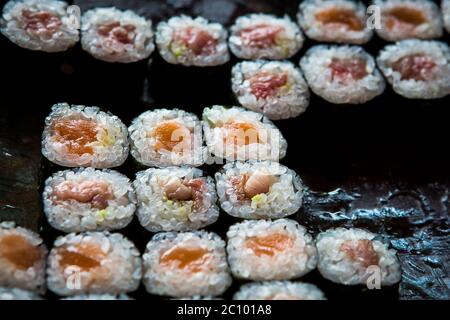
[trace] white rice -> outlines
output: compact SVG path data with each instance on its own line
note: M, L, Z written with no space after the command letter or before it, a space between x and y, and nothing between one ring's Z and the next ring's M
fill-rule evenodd
M433 41L409 40L405 40L392 45L386 46L379 54L377 61L378 65L393 88L395 92L405 97L415 99L433 99L447 96L450 92L450 49L448 45L443 42ZM415 54L424 55L431 58L438 65L433 69L431 78L425 81L412 79L403 79L401 74L393 69L393 64L402 58L410 56Z
M199 166L203 164L206 153L206 149L203 145L202 127L201 123L195 114L191 113L175 108L176 109L157 109L147 111L135 118L128 129L131 141L131 155L140 163L147 166L165 167L175 165L182 165ZM161 143L157 137L152 135L161 128L161 124L174 122L180 127L171 133L171 139L176 146L171 150L164 148L157 148ZM179 140L181 142L176 144Z
M308 37L317 41L342 43L357 44L363 44L368 42L373 36L373 31L367 27L366 18L366 7L361 1L343 0L307 0L302 2L299 7L299 11L297 17L298 21L305 33ZM362 26L362 30L351 28L348 24L331 21L333 22L323 23L316 15L334 9L340 10L345 13L346 18L355 18ZM348 16L348 11L353 12L353 16Z
M232 52L236 57L244 59L267 59L276 60L290 58L300 50L303 45L304 39L299 27L286 15L282 18L266 14L250 14L250 15L239 17L230 30L229 45ZM263 46L253 44L247 39L241 36L242 31L246 29L256 27L261 25L268 26L272 26L280 29L275 38L275 43Z
M2 33L11 41L21 47L32 50L36 50L48 52L58 52L65 51L77 43L79 39L79 32L73 16L70 15L67 10L68 5L65 1L45 0L21 0L13 1L13 0L6 3L3 9L3 14L0 25ZM43 25L37 16L30 17L32 23L27 22L23 15L25 10L31 14L48 13L52 15L54 20L47 25Z
M104 168L117 167L124 163L128 155L129 145L126 127L118 117L106 112L100 111L99 107L91 107L76 105L71 106L65 102L53 105L51 114L45 119L45 128L43 133L42 150L43 155L50 161L62 166L71 167L85 167ZM53 126L61 120L75 120L73 119L93 121L97 123L97 129L96 140L83 146L86 147L92 147L93 154L87 153L81 154L71 153L67 146L78 141L64 139L59 141Z
M222 209L229 214L236 217L248 219L257 219L282 218L296 213L302 205L303 193L303 188L301 180L294 171L276 162L264 161L251 161L249 162L241 162L229 163L224 166L222 170L215 175L217 191ZM239 196L232 182L235 177L244 176L248 179L244 182L244 187L252 190L261 186L261 181L266 180L260 176L267 176L271 180L269 191L265 193L259 193L249 198L246 194L244 200ZM255 180L249 180L253 176Z
M136 198L131 183L127 177L116 171L106 169L102 170L96 170L92 168L68 170L57 172L46 180L43 195L43 199L44 211L47 217L49 224L56 229L66 232L70 232L112 230L121 229L127 226L133 218L134 212L136 208ZM99 208L92 204L95 197L86 202L81 202L73 198L67 199L60 199L55 192L59 191L68 192L72 192L81 194L87 191L84 189L77 189L81 184L100 183L106 184L108 191L112 196L110 199L106 199L105 208Z
M57 238L48 258L47 279L47 286L53 292L62 296L69 296L83 294L117 294L135 291L138 287L142 276L142 270L140 254L133 243L118 233L98 232L88 232L80 234L70 234L66 236ZM91 262L95 261L97 265L92 263L87 267L78 263L81 259L72 258L62 266L60 262L63 258L63 254L79 255ZM75 265L68 265L72 260ZM84 251L87 247L89 252Z
M174 297L181 297L201 295L202 296L213 296L220 295L231 285L232 279L229 273L229 268L226 260L225 243L219 236L214 233L210 233L203 231L180 233L160 233L154 236L152 240L148 243L146 251L143 256L144 264L144 277L143 281L146 288L149 293L160 295L166 295ZM162 263L161 260L166 255L180 248L194 250L198 249L207 251L202 257L203 261L193 260L193 262L184 267L179 268L179 261L170 264ZM189 268L193 263L197 265L197 270Z
M287 280L300 277L315 269L318 260L317 251L312 237L303 226L299 225L296 221L288 219L281 219L273 221L268 220L250 221L235 224L230 227L227 233L228 241L227 247L228 259L232 273L235 277L243 279L259 281L264 280ZM263 252L260 254L250 247L247 241L258 241L264 237L271 236L282 236L289 237L288 243L276 249L263 244L258 244L258 250Z
M40 293L45 293L45 271L47 248L38 234L27 229L15 226L14 222L0 222L0 286L5 287L12 287ZM31 253L23 250L31 250L31 248L35 249L34 258L28 257L28 260L16 262L23 254L27 255ZM2 243L6 239L7 242L15 241L16 248L11 248L9 243ZM18 236L23 240L23 244L17 243Z
M379 7L381 11L381 28L377 28L375 29L379 37L388 41L397 41L410 38L427 39L431 39L441 37L443 33L443 23L441 14L437 4L429 0L374 0L373 3ZM405 24L401 27L388 28L387 23L389 19L390 13L394 8L406 8L417 9L419 13L421 13L425 19L425 22L417 25L411 24Z
M372 56L365 51L362 47L356 46L335 46L317 45L308 50L304 57L300 61L300 65L307 81L312 91L326 100L332 103L341 104L362 104L370 100L383 93L385 86L385 82L381 74L376 67L375 61ZM366 75L360 79L356 79L347 76L342 81L339 79L333 79L333 73L330 67L333 59L346 60L351 58L360 59L366 62Z
M160 22L157 27L156 36L156 42L159 52L165 61L172 64L180 64L186 66L199 66L199 67L220 65L228 62L230 58L227 43L227 32L221 24L210 22L202 17L194 18L182 15L173 17L166 21ZM214 39L215 43L212 52L205 52L197 53L190 48L181 40L176 38L176 33L182 30L199 30L208 34Z
M442 0L441 5L442 12L444 25L448 33L450 33L450 0Z
M321 233L317 236L316 243L319 255L318 269L323 277L334 282L347 285L367 284L367 280L371 275L375 275L371 267L377 268L380 272L381 286L391 285L397 283L401 278L401 270L399 262L396 256L396 251L388 248L388 244L376 239L377 235L362 229L352 229L338 228L336 229L331 229ZM342 251L342 245L348 243L357 245L359 240L369 240L371 244L372 248L368 249L363 247L356 248L353 252L356 256L355 258L349 257L348 253ZM371 262L366 260L371 253L366 251L372 249L380 261L372 266L364 265Z
M205 108L203 112L203 125L206 143L210 154L215 156L217 160L224 159L231 161L260 160L267 160L278 161L286 155L287 142L279 130L270 120L261 114L238 107L227 107L215 105L209 108ZM232 124L241 124L250 125L251 129L240 129L234 132L223 126ZM247 141L249 144L235 144L236 139L239 141ZM227 136L232 139L226 139L226 144L224 140Z
M20 289L16 288L8 288L0 287L0 301L24 300L42 300L42 298L37 294L33 292Z
M128 295L124 294L115 295L105 294L92 294L88 295L78 295L61 299L62 300L75 300L79 301L90 300L100 301L115 300L132 300Z
M309 104L309 89L300 71L291 62L285 61L281 62L273 61L247 61L236 64L232 70L232 89L240 104L246 108L263 114L273 120L284 119L296 117L305 111ZM276 88L274 93L266 97L259 97L253 93L253 81L254 77L262 74L266 74L275 76L280 75L286 75L286 83L279 88Z
M152 22L140 16L129 10L124 11L111 7L109 8L98 8L90 10L84 13L82 17L81 34L82 35L81 42L82 48L96 58L103 61L112 62L129 63L134 62L148 58L154 50ZM102 28L106 28L104 37L99 33ZM124 35L127 39L121 39ZM115 23L119 25L114 26Z
M219 210L216 204L217 199L213 178L204 176L202 170L188 167L170 167L162 169L149 169L145 171L137 172L134 184L136 191L138 202L138 206L137 215L142 226L151 232L168 231L190 231L199 229L214 223L218 218L219 214ZM166 188L169 185L174 185L179 190L188 184L193 179L200 179L203 183L202 188L198 191L189 186L185 189L191 194L189 200L179 200L168 195ZM192 197L194 192L200 192L202 197L199 201ZM199 207L196 206L200 203Z
M244 284L233 296L233 300L326 300L324 294L317 286L308 283L284 281L267 281L265 282Z

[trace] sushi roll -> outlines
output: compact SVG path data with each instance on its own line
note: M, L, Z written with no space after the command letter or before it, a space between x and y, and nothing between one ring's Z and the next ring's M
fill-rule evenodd
M151 232L168 231L188 231L200 229L213 223L218 219L219 214L219 210L216 204L216 194L213 178L204 176L202 170L188 167L170 167L162 169L149 169L145 171L137 172L134 184L138 201L137 215L142 226Z
M296 54L303 46L304 38L299 28L287 15L282 18L266 14L250 14L250 15L239 17L231 28L230 31L229 43L230 49L235 56L242 59L265 59L276 60L289 58Z
M136 207L136 198L131 183L127 177L115 171L106 169L102 170L96 170L92 168L81 168L77 169L61 171L46 179L43 195L44 212L50 225L54 228L68 233L86 231L114 230L121 229L127 226L133 218Z
M307 283L284 281L267 281L265 282L244 284L233 296L233 300L326 300L323 292L319 288L312 284Z
M401 41L395 44L386 46L380 53L377 59L378 65L385 76L392 86L395 92L405 97L413 99L432 99L444 97L450 94L450 49L448 45L442 42L434 41L425 41L412 39Z
M41 293L45 293L45 270L47 249L39 235L27 229L15 226L14 222L0 222L0 286L5 287L16 288Z
M260 160L267 160L278 161L286 155L287 146L287 142L277 127L267 118L259 113L248 110L238 107L226 107L217 105L203 110L203 125L206 143L210 155L214 155L217 161L224 159L231 161Z
M450 32L450 0L442 0L441 6L442 10L443 20L445 28L449 34Z
M60 52L65 51L76 44L79 40L78 23L69 14L67 2L54 0L13 0L6 3L3 9L3 15L0 24L1 31L10 41L23 48L34 50L49 52Z
M66 103L60 103L53 105L51 114L46 118L42 142L42 153L48 160L61 166L70 167L84 167L105 168L116 167L122 165L128 156L129 146L127 131L126 127L119 118L109 113L101 111L98 107L76 106L71 106Z
M86 11L81 18L81 44L83 49L97 59L109 62L129 63L134 62L148 58L154 50L152 22L136 14L129 10L123 11L110 6L109 8L97 8Z
M97 232L88 232L80 234L70 234L66 236L57 238L48 258L47 277L47 286L53 292L61 296L70 296L84 294L117 294L135 291L138 287L142 276L141 258L139 252L133 244L119 233Z
M300 25L308 37L317 41L342 43L357 44L363 44L368 42L373 36L373 31L367 26L366 19L366 14L367 8L362 2L350 0L307 0L302 2L299 7L299 11L297 17Z
M281 219L273 221L268 220L250 221L235 224L230 227L227 233L228 242L227 247L228 259L232 274L236 277L242 279L259 281L264 280L287 280L300 277L315 269L318 260L317 251L312 237L303 226L299 225L296 221L288 219Z
M193 18L182 15L171 18L167 21L160 22L157 27L156 34L156 43L160 54L164 60L171 64L176 64L186 66L195 66L202 67L222 65L229 61L230 57L227 45L227 32L221 24L210 22L204 18L200 17Z
M24 300L42 300L42 299L39 295L34 292L29 291L16 288L8 288L0 287L0 301Z
M248 162L238 162L226 164L220 172L215 174L217 191L222 209L229 214L238 218L253 219L261 219L280 218L288 216L297 212L302 205L303 191L302 181L294 171L276 162L264 161L252 161Z
M396 251L388 248L388 244L377 239L377 235L361 229L355 229L335 228L321 233L317 236L316 243L319 256L318 269L322 276L327 279L336 283L347 285L356 285L360 284L365 285L372 271L370 267L378 267L380 271L380 278L382 286L392 285L400 281L401 275L401 268L398 260L396 256Z
M128 295L124 294L113 295L109 294L92 294L88 295L76 295L71 297L67 297L60 300L74 300L78 301L93 300L97 301L118 300L132 300Z
M304 57L301 59L300 64L306 79L312 91L316 94L329 102L337 104L362 104L382 94L385 88L385 82L381 74L376 67L374 58L361 47L357 46L335 46L317 45L308 50Z
M148 292L152 294L176 297L197 296L219 296L230 286L232 281L226 259L225 248L225 243L217 234L202 231L182 233L159 233L148 243L146 251L143 256L144 274L143 282Z
M376 0L372 3L380 8L381 18L381 27L375 29L379 37L388 41L397 41L410 38L427 39L431 39L441 37L443 33L443 21L437 4L429 0Z
M232 68L232 89L240 104L246 108L263 114L273 120L284 119L296 117L305 111L309 103L309 89L300 71L291 62L265 61L260 60L256 61L246 61L239 63Z
M179 109L158 109L145 112L136 118L128 129L131 141L131 154L135 159L139 163L146 166L164 167L176 165L182 165L199 166L203 164L206 150L203 146L202 126L196 115Z

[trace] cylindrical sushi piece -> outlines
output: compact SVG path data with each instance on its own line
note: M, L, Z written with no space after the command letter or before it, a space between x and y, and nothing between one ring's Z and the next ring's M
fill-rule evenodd
M337 228L328 230L319 234L316 239L316 244L319 255L318 269L322 276L327 279L336 283L347 285L367 284L368 278L372 275L380 275L381 286L391 285L400 281L401 275L401 268L394 249L389 249L387 243L377 239L377 235L362 229L354 229Z
M99 301L108 300L132 300L128 295L124 294L113 295L111 294L91 294L87 295L77 295L60 299L63 300L78 300L76 301L93 300Z
M75 105L71 106L65 102L53 105L51 114L45 119L45 128L43 133L42 150L43 155L50 161L62 166L69 167L85 167L104 168L117 167L124 163L128 155L129 147L127 128L118 117L106 112L101 111L98 107L92 107Z
M219 214L219 210L216 204L217 198L213 178L204 176L202 170L188 167L169 167L161 169L149 169L145 171L137 172L134 184L138 201L137 215L142 226L151 232L168 231L190 231L202 228L215 222L218 218Z
M300 65L311 90L315 93L331 103L340 104L361 104L367 102L383 93L386 85L383 77L376 67L375 59L361 47L357 46L336 46L318 45L309 49L305 55L300 61Z
M128 129L131 141L131 155L141 164L147 166L165 167L176 165L182 165L199 166L203 164L206 153L206 149L203 145L202 125L196 115L179 109L156 109L145 112L136 118L135 118Z
M32 231L19 227L15 227L14 222L2 222L0 225L0 286L7 287L13 287L40 293L45 293L45 275L47 248L38 234Z
M444 25L448 33L450 33L450 0L442 0L441 5L442 12Z
M243 279L259 281L264 280L287 280L300 277L308 273L316 267L318 258L317 251L312 237L303 226L299 225L296 221L288 219L280 219L273 221L268 220L250 221L246 221L232 225L227 232L228 242L227 247L228 259L232 273L235 277Z
M324 293L316 286L308 283L284 281L267 281L265 282L244 284L234 295L232 300L326 300Z
M209 154L214 156L219 159L224 159L232 161L259 160L267 160L278 161L286 155L287 146L287 142L277 127L266 117L259 113L238 107L227 107L215 105L209 108L205 108L203 112L203 126L206 143Z
M0 301L24 300L41 300L43 299L39 295L34 292L29 291L16 288L8 288L0 287Z
M166 21L160 22L157 27L156 34L156 42L159 52L163 59L169 63L187 66L196 66L201 67L221 65L229 61L230 57L227 44L227 38L228 34L225 28L221 24L210 22L206 19L202 17L194 18L182 15L173 17Z
M54 0L11 0L3 7L3 15L1 21L1 32L11 41L21 47L28 49L49 52L58 52L65 51L77 43L79 39L79 35L77 17L69 13L67 2Z
M288 216L297 212L302 205L303 193L302 181L294 171L276 162L264 161L252 161L248 162L236 162L226 164L221 171L215 174L217 191L222 209L229 214L236 217L248 219L267 219L282 218Z
M410 38L427 39L439 38L443 33L443 23L441 14L438 6L435 2L428 0L374 0L374 4L379 8L381 16L381 23L380 28L374 28L378 36L387 41L397 41Z
M377 61L379 67L393 88L395 92L405 97L413 99L433 99L447 96L450 92L450 48L446 43L437 41L427 41L411 39L401 41L395 44L386 46L379 54Z
M144 273L143 282L148 292L152 294L181 297L201 295L202 296L219 296L230 286L232 281L227 263L225 249L225 243L217 234L203 231L176 233L172 232L156 234L147 245L147 249L143 256Z
M246 61L236 64L232 70L232 89L240 104L246 108L263 114L273 120L284 119L296 117L305 111L309 104L309 89L300 71L291 62L285 61L267 61L260 60L256 61Z
M290 58L300 50L303 45L304 39L299 27L287 16L279 17L267 14L252 14L239 17L231 28L230 31L229 43L230 49L235 56L242 59L265 59L276 60Z
M135 291L138 287L142 277L142 268L140 255L133 243L118 233L98 232L87 232L79 234L71 234L57 238L48 258L47 277L47 287L53 292L61 296L69 296L83 294L117 294Z
M81 18L81 44L83 49L97 59L109 62L129 63L134 62L148 58L154 50L152 22L140 16L129 10L123 11L110 6L109 8L97 8L86 11Z
M121 229L127 226L133 218L136 207L136 198L130 180L124 175L116 171L106 169L102 170L96 170L92 168L81 168L77 169L61 171L46 179L43 195L44 212L50 225L56 229L69 233L71 232L113 230Z
M305 33L308 37L317 41L342 43L357 44L362 44L366 43L372 38L373 34L372 29L368 28L366 21L366 14L367 8L362 2L350 0L307 0L302 2L299 7L299 11L297 16L298 21Z

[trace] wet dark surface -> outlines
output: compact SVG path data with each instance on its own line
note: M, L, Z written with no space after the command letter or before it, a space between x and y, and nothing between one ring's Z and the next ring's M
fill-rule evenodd
M276 122L289 143L287 156L282 163L297 171L309 189L303 210L292 216L315 233L335 226L358 226L380 233L389 238L393 246L398 250L404 273L400 285L373 291L359 287L348 287L336 285L324 279L315 271L301 279L317 284L329 299L450 299L449 256L449 208L450 166L449 138L450 98L428 101L417 101L400 98L388 88L383 95L362 106L334 106L313 95L308 111L298 118ZM40 189L45 178L59 169L40 158L40 138L44 120L52 104L63 101L74 104L97 105L116 114L128 125L133 118L149 108L176 107L194 112L200 116L203 108L212 104L235 104L230 87L230 69L236 60L217 68L193 69L168 65L155 53L150 64L146 61L125 65L109 64L94 60L78 46L62 54L46 54L20 49L0 36L1 59L0 68L2 75L0 123L0 220L14 220L19 224L39 231L49 246L58 234L46 222L40 207ZM131 9L157 21L178 13L199 14L228 25L239 15L251 12L287 13L294 16L298 1L171 0L167 1L81 1L73 1L83 9L115 3L118 7ZM140 227L136 219L123 231L142 251L152 235ZM229 224L239 221L222 212L218 222L208 228L224 237ZM130 159L119 170L133 179L138 168ZM386 44L375 37L365 48L374 55ZM300 53L291 59L297 64L300 56L315 42L308 40ZM215 165L203 167L212 176L221 166ZM236 281L224 297L229 298L241 283ZM149 297L141 287L132 297ZM443 40L449 42L448 33Z

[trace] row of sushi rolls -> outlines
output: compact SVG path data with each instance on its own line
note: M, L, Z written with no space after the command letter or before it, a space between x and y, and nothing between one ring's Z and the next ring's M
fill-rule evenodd
M67 50L81 39L82 48L96 58L109 62L129 63L148 58L157 47L162 58L170 64L203 67L220 65L229 61L231 52L242 60L232 68L232 89L242 107L211 106L203 110L202 119L182 109L154 109L142 113L127 127L117 116L95 107L57 103L45 121L41 152L52 163L65 168L46 179L42 197L45 216L53 228L66 234L57 238L49 251L38 234L9 222L0 223L0 299L38 299L48 290L66 299L126 299L142 282L149 293L166 297L208 299L219 298L231 285L233 278L246 281L234 295L234 299L327 299L316 285L302 282L301 277L316 268L324 278L341 285L366 285L372 267L378 268L382 287L401 281L401 267L395 251L384 236L356 228L333 228L315 235L290 217L300 210L306 188L296 172L279 163L287 152L287 142L272 121L300 116L309 105L309 89L329 102L340 104L362 104L381 94L387 80L398 94L408 98L433 99L450 94L449 44L431 39L442 37L444 27L450 32L450 0L441 1L442 15L437 3L425 0L404 0L374 1L381 11L381 28L373 30L367 26L366 6L350 0L307 0L300 3L297 24L289 18L263 14L252 14L238 18L228 32L223 26L200 17L177 16L159 23L154 33L151 21L132 12L112 8L97 8L82 13L80 31L67 15L67 2L51 0L8 1L3 10L1 32L14 43L27 49L54 52ZM135 216L144 229L154 234L142 255L132 242L116 231L126 227ZM219 211L242 220L230 226L225 239L214 233L202 229L218 221ZM374 31L382 38L396 43L387 45L375 59L360 46L372 38ZM315 45L300 59L300 69L287 60L300 50L304 41L304 34L313 40L339 44ZM124 163L129 154L144 170L136 173L134 181L114 169ZM212 178L198 167L219 160L226 164Z

